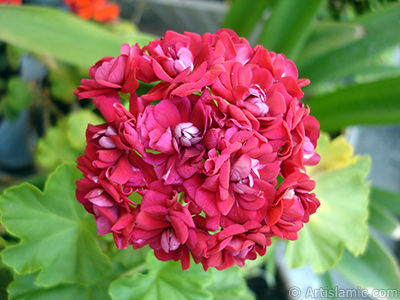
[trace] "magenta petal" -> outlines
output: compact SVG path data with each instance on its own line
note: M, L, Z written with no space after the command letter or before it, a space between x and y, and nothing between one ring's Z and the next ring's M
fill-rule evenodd
M119 219L110 230L114 231L120 230L126 227L133 221L134 217L130 214L126 214L119 218Z
M89 201L97 206L102 207L111 207L116 203L109 198L104 195L104 193L96 197L90 198L88 199Z
M112 163L116 162L123 152L122 151L118 149L113 149L115 150L98 150L97 153L100 160L107 163Z
M170 101L168 100L163 100L157 105L156 106L154 110L154 117L157 122L162 126L166 128L176 125L182 122L178 108Z
M175 152L172 143L172 136L170 132L164 132L159 139L156 144L153 145L154 149L163 153L169 154L173 154Z
M243 154L245 155L240 156L233 165L232 168L231 180L234 181L238 181L245 178L250 174L251 170L251 159L248 154Z
M215 202L215 193L213 193L201 188L199 188L196 193L195 201L198 206L207 214L205 215L214 216L218 215L218 209Z
M117 93L115 92L111 94L106 96L100 96L96 97L93 101L96 106L99 110L107 122L111 122L116 119L115 118L116 116L115 112L114 107L113 108L114 103L120 103L119 97Z
M152 63L153 70L157 77L161 80L166 82L170 82L174 79L168 75L160 64L155 60L153 60Z
M181 244L183 244L187 241L188 237L188 229L187 227L182 220L176 217L171 216L171 223L175 231L175 233L177 237Z
M195 199L195 196L197 191L200 187L204 181L204 179L199 175L195 175L190 178L184 181L183 185L186 191L188 196L193 199Z
M108 81L114 83L120 84L122 83L124 79L125 69L127 61L127 60L126 56L120 56L118 57L117 57L115 62L112 68L111 72L108 76Z
M173 216L180 219L185 225L185 226L193 228L195 227L195 225L193 221L193 219L189 211L185 211L186 213L186 214L182 212L176 211L172 211L171 213L170 211L171 217L171 221Z
M242 233L245 232L245 228L241 225L240 224L236 224L228 227L227 228L220 232L219 237L221 239L223 239L237 235Z
M259 197L255 199L257 200L251 201L245 201L244 199L240 199L239 202L240 206L246 210L257 210L264 206L265 204L265 200L263 197Z
M136 221L137 227L146 230L155 230L162 229L166 228L170 226L170 223L167 221L166 216L168 212L167 208L160 206L153 206L142 210L138 215Z
M166 200L168 199L166 194L157 191L151 190L145 190L144 193L142 200L142 206L141 204L142 209L149 207L156 206L165 206L166 204Z
M226 190L230 189L229 188L230 178L230 165L229 161L226 161L222 166L220 172L219 178L219 182L222 188Z
M163 232L164 228L153 230L144 230L140 228L135 227L132 232L132 236L136 239L141 240L146 240L146 242L145 244L149 243L149 240L156 238Z
M119 184L124 184L129 180L130 180L133 175L133 169L126 156L127 155L123 155L119 160L116 166L109 179Z
M233 206L235 202L235 198L230 192L226 200L222 200L218 201L218 208L222 215L226 216L229 213Z
M97 234L101 236L104 235L109 234L107 233L111 232L112 223L105 217L104 216L100 216L96 221L97 230Z

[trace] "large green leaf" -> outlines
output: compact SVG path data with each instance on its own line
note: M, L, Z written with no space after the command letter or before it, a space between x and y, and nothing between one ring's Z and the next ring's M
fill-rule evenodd
M320 8L327 0L312 0L304 1L280 0L274 7L272 14L265 24L258 41L261 44L269 50L284 54L289 58L293 60L295 59L305 42L310 32L317 13Z
M400 77L396 77L369 83L351 85L331 93L318 96L313 98L307 102L311 108L312 114L320 121L321 129L329 131L339 130L349 125L362 124L400 124Z
M213 279L211 285L207 289L213 293L213 299L217 300L221 299L238 300L249 300L256 299L251 294L248 288L247 284L239 267L233 267L220 271L214 269L210 270Z
M145 274L136 274L132 277L116 279L111 285L110 292L113 299L118 300L162 300L166 298L177 300L203 300L212 299L212 294L204 288L210 283L212 277L209 272L204 272L200 265L192 265L188 270L182 271L180 262L168 261L170 262L162 262L157 260L153 253L149 253L147 265L148 265L149 272Z
M73 164L65 164L58 168L48 179L44 192L29 184L23 184L17 187L8 188L0 199L0 209L2 222L10 233L22 239L19 244L7 248L1 253L5 264L12 266L19 273L31 273L41 269L36 281L36 285L49 286L72 282L90 282L101 278L111 267L109 260L100 250L94 239L95 231L93 218L75 198L75 181L80 178L80 173Z
M148 246L135 250L131 247L124 249L118 249L115 247L115 243L111 235L110 238L111 238L110 243L111 251L108 251L110 257L113 264L113 273L117 276L125 276L132 275L138 272L142 272L146 270L146 263L148 252L151 250Z
M337 264L336 269L355 285L376 292L383 292L386 294L381 294L381 299L399 299L400 291L400 270L395 257L371 234L369 242L367 247L365 253L358 257L355 257L346 251L345 252L341 261Z
M341 149L334 143L329 144L329 138L323 134L319 141L318 151L325 160L321 166L306 168L312 179L316 181L315 192L320 201L321 205L315 214L310 217L310 221L300 230L298 240L287 243L286 256L289 266L294 267L302 266L308 262L316 272L324 272L334 266L340 259L345 248L357 256L364 251L368 237L368 226L367 222L368 212L368 198L369 186L364 180L368 173L370 162L368 157L360 156L352 160L345 159L346 164L336 164L330 165L326 163L332 151L320 151L320 149L328 149L334 145L334 149ZM343 146L341 151L348 151L348 146L342 141ZM338 155L332 155L333 159Z
M226 15L225 19L221 27L233 29L240 36L249 37L253 29L260 20L267 7L272 5L277 0L263 0L253 1L250 6L248 0L234 0L229 10Z
M127 42L124 36L118 35L114 35L103 27L93 22L83 20L76 16L70 13L48 7L20 6L18 7L14 6L0 5L0 39L8 43L16 45L38 53L51 55L63 61L87 68L92 65L98 60L105 56L115 56L119 54L119 50L122 43ZM135 34L135 41L142 45L146 44L153 39L146 35L140 34Z
M16 275L15 281L10 285L9 289L10 299L13 300L69 300L73 299L80 300L109 300L111 299L107 292L108 284L107 282L102 282L88 286L77 283L73 284L64 284L48 287L39 286L35 285L35 274L26 274L22 275Z
M353 72L353 68L368 59L379 54L383 51L400 43L400 4L396 3L391 5L386 5L385 8L375 12L363 15L355 19L351 24L362 26L365 34L360 39L355 39L352 43L346 44L338 49L334 49L317 56L313 59L297 65L300 71L301 77L310 78L313 83L320 82L335 76L352 75L357 75ZM320 47L324 47L322 43Z

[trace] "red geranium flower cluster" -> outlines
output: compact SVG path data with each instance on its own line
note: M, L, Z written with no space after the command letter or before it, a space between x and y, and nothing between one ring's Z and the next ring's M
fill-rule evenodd
M10 4L8 5L13 5L17 6L22 4L22 0L0 0L0 4L6 4L4 5Z
M212 34L179 33L168 31L162 39L153 41L145 47L122 45L119 57L105 57L90 68L90 79L82 79L82 84L75 92L79 99L92 98L107 122L101 125L88 127L86 152L78 160L78 167L85 177L77 182L77 198L97 221L98 234L103 235L111 232L118 248L125 248L131 245L136 249L148 244L160 260L180 260L184 269L189 268L190 254L196 263L202 263L204 268L214 267L221 270L236 264L243 267L246 259L255 259L258 255L264 255L273 235L283 239L296 240L298 232L320 205L312 191L316 184L306 175L304 166L318 163L319 157L315 150L320 125L309 113L309 109L298 100L304 95L300 88L310 82L299 78L295 65L283 55L267 51L261 46L251 47L246 39L240 38L233 31L225 29ZM138 97L136 92L141 82L156 84L149 92ZM120 94L128 94L130 101L128 110L121 103Z
M120 11L119 5L115 3L111 3L107 0L64 0L65 4L69 5L71 11L79 16L84 19L93 19L99 22L105 22L113 20L119 17Z

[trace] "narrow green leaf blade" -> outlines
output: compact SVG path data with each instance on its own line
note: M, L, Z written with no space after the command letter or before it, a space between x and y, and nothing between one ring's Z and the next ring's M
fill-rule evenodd
M313 115L319 120L322 130L330 131L339 130L349 125L364 124L400 124L400 77L396 77L369 83L357 84L340 89L332 93L317 96L307 101Z
M344 76L357 75L353 72L353 68L366 60L379 54L383 51L398 44L400 40L400 4L396 3L397 4L387 5L382 9L378 11L364 15L356 19L351 23L364 27L365 36L341 47L327 52L312 59L303 64L298 64L298 66L301 76L308 78L314 83L320 82L336 76Z
M382 206L394 213L400 216L400 194L385 190L381 189L377 187L372 187L371 192L371 202L377 203Z
M19 244L7 248L1 253L5 264L12 266L19 273L30 273L42 269L35 284L43 286L50 286L62 283L79 282L90 282L101 278L111 267L109 260L101 251L94 239L95 230L92 216L86 212L81 204L75 198L75 181L80 178L80 173L73 164L65 164L58 168L48 179L44 192L29 184L23 184L17 187L13 187L7 190L0 199L0 209L2 222L10 233L22 239Z
M298 65L302 65L309 61L314 59L327 53L348 45L364 37L366 33L365 29L362 25L340 22L326 21L314 22L310 35L303 48L298 60Z
M229 10L226 15L225 19L221 27L233 29L239 36L248 37L257 23L261 19L262 15L267 7L272 5L276 0L264 0L252 1L250 4L248 0L234 0Z
M167 295L169 299L182 300L203 300L212 299L212 294L204 288L210 283L211 275L209 272L205 272L200 265L192 265L188 270L182 271L180 262L168 261L170 262L162 262L157 260L153 253L149 253L148 260L148 265L149 271L146 275L140 274L136 274L132 277L116 279L110 286L110 293L113 299L118 300L163 300Z
M315 272L325 272L334 266L340 259L345 248L357 256L364 251L368 237L368 226L367 222L368 210L368 198L369 186L365 181L370 165L370 158L363 156L358 156L350 160L345 159L347 165L333 164L331 169L321 170L321 166L306 169L316 183L315 194L322 204L315 214L310 217L310 221L299 232L298 240L289 242L285 253L289 266L296 267L309 263ZM318 149L326 149L319 152L323 158L331 146L340 151L348 151L345 144L341 150L333 142L327 145L326 137L319 140Z
M317 13L319 9L326 1L322 0L295 1L291 0L280 0L274 7L272 14L265 24L260 36L258 43L262 44L266 48L271 51L283 53L289 58L294 60L304 44L310 32Z
M377 229L393 238L400 239L400 224L398 219L393 215L391 211L387 209L378 203L372 202L371 200L370 207L369 224Z
M366 289L375 290L381 290L385 292L385 299L399 299L400 291L400 270L396 261L396 258L371 234L369 242L365 252L360 257L355 257L349 253L345 252L341 261L337 264L336 269L350 281L355 285Z
M65 62L73 64L87 68L104 56L117 56L122 43L127 42L120 36L115 36L100 25L87 21L81 19L70 13L47 7L0 5L0 40L13 44L38 53L51 55ZM149 37L141 35L137 36L136 42L144 44L150 41Z
M328 290L334 290L335 288L335 286L332 280L332 279L331 275L329 271L326 272L318 275L318 278L321 284L320 285L320 286L325 288ZM336 296L335 298L335 295L331 295L333 296L328 298L328 299L333 300L338 300Z

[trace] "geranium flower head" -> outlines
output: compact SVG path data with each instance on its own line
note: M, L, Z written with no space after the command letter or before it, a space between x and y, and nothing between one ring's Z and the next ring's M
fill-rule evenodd
M178 33L170 31L144 47L122 45L120 56L103 58L90 69L90 79L83 80L76 93L80 99L91 97L105 120L105 124L88 127L85 154L78 158L78 167L85 177L77 182L77 199L95 217L99 235L112 233L118 249L132 246L135 250L149 244L158 259L181 261L183 270L190 265L190 256L206 270L211 267L221 270L234 265L243 266L246 262L266 253L272 237L293 240L298 238L298 232L318 208L320 204L314 193L315 182L308 177L305 166L318 164L319 156L315 151L319 134L319 122L309 114L311 109L298 100L303 96L301 88L310 82L299 78L295 65L283 55L270 52L261 46L251 47L247 40L226 28L214 34ZM146 94L136 95L141 82L154 83L154 87ZM129 109L121 103L120 94L129 100Z

